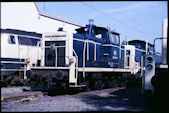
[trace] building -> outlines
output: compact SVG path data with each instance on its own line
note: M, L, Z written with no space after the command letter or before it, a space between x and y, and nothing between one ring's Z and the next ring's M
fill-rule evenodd
M35 2L1 2L1 29L15 29L28 31L40 33L49 32L58 30L59 27L63 27L64 30L67 31L75 32L74 29L84 26L84 25L71 21L66 19L49 14L46 13L39 10Z

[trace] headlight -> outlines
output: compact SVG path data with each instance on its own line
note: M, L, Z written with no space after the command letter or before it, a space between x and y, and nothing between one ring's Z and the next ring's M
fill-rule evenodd
M154 67L150 64L148 64L146 67L147 70L150 70Z
M75 57L70 57L69 59L69 63L72 64L72 63L76 62L76 61Z
M153 58L149 56L148 58L147 56L147 61L148 63L152 63L153 59Z

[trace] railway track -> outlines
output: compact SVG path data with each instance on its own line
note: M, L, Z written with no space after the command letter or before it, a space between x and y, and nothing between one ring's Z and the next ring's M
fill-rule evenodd
M19 111L21 112L25 112L29 111L33 112L46 111L148 111L154 111L159 110L159 106L154 105L156 102L153 97L151 97L148 95L140 95L141 91L141 88L131 88L127 89L124 87L119 87L115 88L112 88L99 90L95 90L87 92L80 92L72 95L64 94L66 95L49 96L45 95L34 98L30 97L30 94L29 97L30 98L37 100L32 102L31 101L27 101L23 102L23 99L14 101L6 101L1 103L2 107L2 111L15 112ZM26 92L27 94L30 92ZM27 97L22 97L25 98Z
M15 90L14 93L12 93L12 90L14 90L10 88L8 89L9 88L4 88L5 92L7 92L11 94L4 95L1 92L1 96L4 96L4 97L3 101L16 100L24 98L27 98L32 96L36 97L37 96L43 95L54 96L60 95L71 94L69 95L85 93L89 94L87 93L92 92L94 92L101 91L96 89L91 89L89 88L88 90L81 88L75 88L65 89L61 87L53 86L47 87L49 86L43 85L39 86L36 86L30 87L27 89L24 88L26 87L20 87L20 89L19 93L15 93L17 92ZM114 89L115 90L126 88L127 87L121 86L122 87L116 86L118 87L111 88L107 88L101 89L101 90L106 91ZM3 92L3 88L0 90ZM15 89L15 87L13 88ZM17 87L16 88L17 90Z
M39 87L35 86L37 87L33 87L32 89L30 88L29 90L25 90L25 88L21 89L24 91L17 93L19 92L14 91L13 94L11 91L9 94L5 94L1 93L1 101L8 101L18 100L31 97L35 97L36 99L36 97L45 95L52 96L61 96L66 94L71 95L78 94L76 95L81 95L93 93L97 93L101 91L102 92L106 92L111 90L116 91L123 89L125 89L125 87L121 87L113 88L98 90L93 90L85 92L83 89L77 88L79 89L74 89L70 91L71 90L67 91L65 91L55 88L57 87L53 88L50 88L44 91L41 91L45 88ZM5 90L8 90L8 88L5 88ZM40 91L35 91L35 90L39 90ZM10 87L9 90L11 90ZM3 90L2 91L3 93ZM3 97L3 100L2 99Z
M37 92L26 92L15 94L8 96L1 96L1 101L7 101L16 100L30 97L36 97L44 94L40 91L35 91ZM3 100L2 99L3 97Z

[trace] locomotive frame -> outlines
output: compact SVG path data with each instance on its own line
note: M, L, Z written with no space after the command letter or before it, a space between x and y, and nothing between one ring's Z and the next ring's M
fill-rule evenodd
M113 87L125 85L129 78L135 76L133 75L139 71L138 63L134 61L134 54L133 52L134 46L128 45L124 45L124 48L121 48L119 34L110 30L106 28L100 27L93 25L87 25L84 27L77 29L78 33L75 34L68 32L63 31L51 32L43 34L42 46L43 50L43 55L41 65L40 67L31 67L31 72L30 76L36 75L38 77L42 77L40 81L44 82L44 78L51 78L47 84L53 84L52 81L55 81L54 84L60 84L65 87L88 87L91 89L101 89L105 87ZM122 59L121 58L122 54L120 53L124 52L123 55L126 54L126 50L132 50L131 53L133 54L127 56L129 59L130 65L126 65L122 65L117 61ZM97 29L102 30L108 34L105 38L103 43L96 38L95 39L96 34L95 33ZM117 36L119 41L117 44L111 43L110 33ZM105 57L109 56L108 61L102 58L102 62L99 62L100 52ZM62 59L62 64L57 63ZM93 51L91 51L92 45L93 43ZM100 50L96 47L100 46ZM85 31L86 27L88 29L89 30ZM93 56L90 56L92 52ZM122 58L126 58L124 55ZM48 60L52 60L49 63ZM137 67L133 67L136 65L137 63ZM86 33L87 34L83 34L83 32ZM103 35L105 34L100 34Z

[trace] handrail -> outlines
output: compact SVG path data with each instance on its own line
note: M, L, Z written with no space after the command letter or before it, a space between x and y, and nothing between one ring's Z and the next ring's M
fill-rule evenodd
M154 45L154 49L153 54L155 54L155 41L158 39L167 39L167 37L162 37L164 38L155 38L153 43Z
M85 64L85 55L86 43L86 39L84 43L83 54L83 77L85 77L85 70L84 72Z
M73 53L75 54L76 60L76 73L75 76L76 74L75 78L78 77L78 57L75 51L74 50L73 48Z
M58 48L61 47L59 48L63 47L67 47L65 46L56 46L56 45L54 46ZM51 48L51 46L45 46L45 48Z

